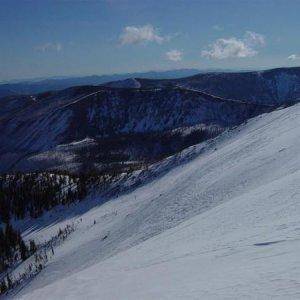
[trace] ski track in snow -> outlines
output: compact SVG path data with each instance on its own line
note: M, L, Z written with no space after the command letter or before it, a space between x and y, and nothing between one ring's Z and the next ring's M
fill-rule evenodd
M34 238L41 241L48 238L65 224L78 221L78 228L64 243L55 249L55 256L41 273L17 294L12 294L9 298L22 299L249 299L300 299L300 171L300 104L259 116L228 133L223 134L216 139L216 143L190 162L176 167L164 175L127 194L114 199L83 214L24 234L26 239Z

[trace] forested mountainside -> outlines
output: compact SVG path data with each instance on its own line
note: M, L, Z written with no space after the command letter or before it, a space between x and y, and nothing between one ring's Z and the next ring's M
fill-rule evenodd
M134 171L147 169L149 165L176 153L190 146L215 137L228 128L236 126L257 115L297 101L299 90L298 86L299 68L291 68L257 72L227 73L216 73L202 74L180 79L155 80L151 79L130 79L123 81L111 82L103 86L78 86L59 91L51 91L36 95L4 97L0 99L0 171L3 175L2 180L2 191L11 194L4 186L11 186L6 180L10 176L18 176L15 172L28 172L26 183L30 178L43 177L47 185L53 188L52 177L43 172L49 172L58 176L75 176L75 181L90 183L85 187L86 191L91 183L86 177L93 178L92 182L97 182L101 191L109 190L125 178L129 178ZM6 201L11 203L8 210L13 215L19 218L29 213L33 216L40 215L43 210L65 202L57 190L58 196L53 197L53 203L36 212L34 204L28 211L29 203L25 205L26 209L20 213L13 212L14 200L9 195ZM60 190L63 186L58 182L55 188ZM76 196L72 197L72 202L81 197ZM42 197L46 189L39 192Z
M0 156L3 162L1 168L2 172L28 169L27 161L32 156L39 155L37 160L42 160L48 156L39 154L56 149L63 149L58 145L73 143L88 138L96 140L136 135L136 140L140 134L150 134L153 138L156 134L159 145L163 142L159 136L166 136L165 132L192 126L196 126L209 137L231 126L237 125L251 117L275 108L269 105L263 105L223 99L188 89L175 87L169 87L157 89L149 89L93 87L86 86L67 89L60 92L53 92L25 98L32 103L21 109L12 109L10 114L6 114L0 120ZM75 163L71 145L67 155L61 158ZM135 149L127 149L126 154L132 161L137 159L133 153ZM170 152L157 148L158 156L164 155ZM20 101L15 100L17 108ZM143 139L146 144L148 139ZM94 161L92 156L90 162ZM179 141L179 148L182 148Z
M59 204L65 205L84 198L86 196L85 179L86 178L60 174L61 175L44 172L45 173L31 173L7 175L0 176L0 193L1 197L0 216L1 220L5 223L9 223L12 216L15 219L22 219L28 216L32 218L35 218L39 216L44 212Z

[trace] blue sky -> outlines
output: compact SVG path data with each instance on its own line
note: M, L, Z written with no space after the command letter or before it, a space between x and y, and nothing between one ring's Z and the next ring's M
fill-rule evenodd
M300 66L300 40L299 36L300 22L300 1L242 0L231 1L171 0L114 0L92 1L26 1L2 0L0 11L0 33L1 37L0 52L0 80L54 76L123 73L127 72L184 68L196 68L200 69L215 68L237 69L252 68L267 68L279 66Z

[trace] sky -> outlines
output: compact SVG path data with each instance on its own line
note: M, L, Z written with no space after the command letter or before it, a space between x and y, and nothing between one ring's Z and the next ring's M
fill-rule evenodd
M32 1L0 0L0 81L16 79L58 76L77 76L135 72L142 72L152 70L165 70L185 68L210 69L258 69L282 66L300 66L300 40L299 36L300 22L300 0L279 1L273 0L221 0L143 0L53 1L39 0Z

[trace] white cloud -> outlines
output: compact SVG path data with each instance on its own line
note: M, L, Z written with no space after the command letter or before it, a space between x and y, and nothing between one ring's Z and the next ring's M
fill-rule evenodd
M221 59L237 57L239 58L248 57L254 56L257 52L251 48L250 48L241 40L239 40L233 37L234 38L223 39L219 39L215 41L211 46L210 44L210 50L203 50L202 52L202 56L213 59Z
M175 62L183 60L182 59L182 53L183 55L182 51L177 50L173 49L175 50L171 50L167 52L166 51L166 56L168 60L175 61Z
M258 53L257 48L265 45L265 39L263 35L253 32L247 31L242 39L234 38L236 37L226 38L222 38L218 39L212 44L210 46L208 50L203 50L201 54L205 57L212 59L240 58L251 57Z
M289 60L295 61L293 60L300 60L300 55L296 54L293 54L289 56L286 58Z
M56 51L58 52L62 50L62 44L60 43L53 43L49 42L44 44L43 44L36 47L35 49L38 51L44 52L49 51Z
M139 44L147 42L151 42L162 43L166 38L159 35L156 30L152 25L145 25L140 27L136 26L127 26L124 28L122 33L119 38L122 45L131 44Z

